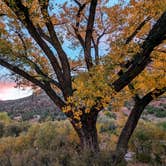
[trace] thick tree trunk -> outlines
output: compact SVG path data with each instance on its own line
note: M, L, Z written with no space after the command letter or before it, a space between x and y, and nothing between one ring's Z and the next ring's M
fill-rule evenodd
M140 103L141 104L137 103L139 104L136 104L132 110L126 123L120 135L117 146L117 149L122 150L125 152L127 151L127 148L129 140L133 132L136 127L141 115L143 111L145 106L144 105Z
M142 112L143 112L144 108L143 106L136 104L134 108L133 108L131 112L123 129L122 130L120 135L119 138L116 149L115 153L113 157L113 161L114 165L115 165L123 160L128 148L128 143L133 132L136 127Z
M141 115L144 110L145 107L155 98L161 95L166 91L166 87L159 89L155 89L152 91L146 94L143 98L138 100L135 104L130 114L124 127L121 132L117 145L115 153L112 157L113 162L112 166L114 166L116 165L123 160L128 148L128 145L130 138L132 135L136 127Z
M75 124L74 127L80 139L80 145L83 151L87 151L87 150L91 152L98 152L99 150L98 137L96 125L97 118L98 112L94 110L95 111L93 111L88 114L83 116L81 120L82 126L83 127L79 128L75 127Z
M134 107L131 112L123 129L122 130L119 138L118 141L115 153L113 156L113 165L116 165L123 160L128 148L128 143L130 139L130 138L134 131L136 127L142 113L146 105L140 102L138 102Z
M96 124L93 126L87 126L86 128L84 127L80 130L80 134L81 133L79 137L80 137L80 143L83 150L88 150L92 152L97 152L99 151L98 138L96 126Z

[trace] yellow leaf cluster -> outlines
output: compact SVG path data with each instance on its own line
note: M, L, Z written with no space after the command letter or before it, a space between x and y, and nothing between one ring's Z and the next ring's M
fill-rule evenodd
M83 107L87 108L86 112L89 113L91 108L95 106L96 107L98 106L98 102L101 101L103 102L101 102L105 108L106 104L107 105L110 100L110 95L112 91L112 88L109 86L108 85L104 77L105 77L104 72L104 68L101 66L95 66L93 70L88 73L83 73L78 76L75 80L73 84L74 89L76 89L73 96L72 101L77 103L76 105L81 108ZM70 101L72 100L70 99L69 99Z

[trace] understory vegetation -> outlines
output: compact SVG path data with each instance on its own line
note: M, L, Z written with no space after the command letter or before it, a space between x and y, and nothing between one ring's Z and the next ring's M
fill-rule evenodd
M101 151L97 154L93 154L88 151L81 152L81 149L79 145L79 139L71 125L68 120L56 121L48 121L40 123L18 122L11 120L5 113L1 113L0 120L0 165L3 166L71 166L87 166L91 165L98 166L105 166L110 165L111 161L110 156L112 151L114 150L121 127L122 124L116 122L116 115L107 111L103 114L99 116L97 125L99 138L99 143ZM129 152L133 154L133 155L130 159L129 163L132 163L133 165L138 162L141 163L146 163L149 165L161 166L166 164L166 122L155 124L141 120L129 143ZM125 122L125 117L122 116L121 123ZM126 161L122 161L121 165L126 165Z
M151 114L157 117L162 118L166 117L166 106L162 104L161 105L160 107L156 107L148 106L147 109L147 113L150 114Z

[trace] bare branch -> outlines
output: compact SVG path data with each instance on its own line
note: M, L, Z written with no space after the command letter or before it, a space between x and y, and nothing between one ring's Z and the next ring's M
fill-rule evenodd
M56 94L52 88L50 88L50 86L48 82L45 82L45 84L43 80L43 83L35 78L35 77L30 75L26 72L18 68L18 67L11 64L2 59L0 59L0 65L3 66L8 69L19 75L23 77L29 81L42 88L48 95L59 108L63 108L65 106L65 102Z
M48 82L46 82L45 85L45 89L44 89L46 93L53 101L58 107L62 110L64 106L65 108L66 104L62 98L57 95Z
M51 45L52 43L52 42L50 38L50 36L49 36L44 32L40 26L37 26L37 29L40 34L42 38L49 42Z
M99 42L95 43L95 41L92 35L92 42L94 47L95 53L95 64L98 65L99 63L99 47L98 49Z
M80 8L82 6L80 2L78 0L74 0L74 1Z

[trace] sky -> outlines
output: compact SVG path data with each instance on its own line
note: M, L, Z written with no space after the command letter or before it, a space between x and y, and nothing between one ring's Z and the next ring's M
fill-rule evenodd
M13 100L21 98L28 96L30 96L32 93L32 91L30 87L25 88L24 90L19 88L15 88L15 85L17 84L10 82L0 82L0 100Z
M30 87L25 88L24 90L19 88L15 88L15 83L14 83L11 81L7 81L1 80L1 76L5 73L8 73L8 70L5 69L0 67L0 100L12 100L22 98L28 96L30 96L32 93L32 91ZM80 51L80 49L78 50L79 49L75 50L72 50L68 48L68 43L64 43L66 44L63 46L65 51L70 55L71 55L71 59L73 54L74 55ZM108 5L109 6L111 6L117 3L119 1L117 0L109 0ZM58 0L55 2L59 3L63 3L67 0Z

